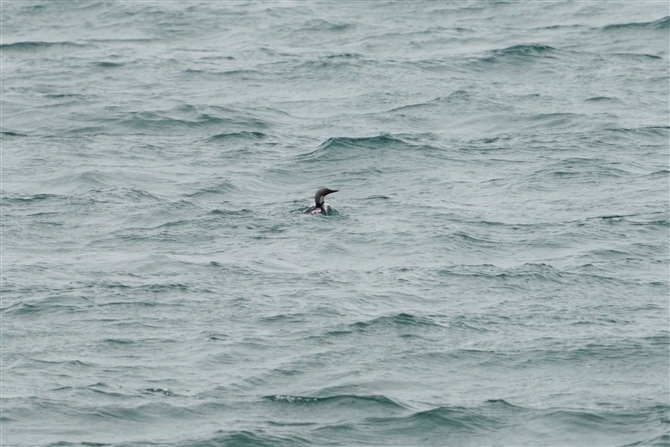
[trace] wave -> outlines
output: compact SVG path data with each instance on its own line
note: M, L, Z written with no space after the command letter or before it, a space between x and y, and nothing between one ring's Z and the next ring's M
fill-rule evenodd
M211 129L217 131L216 135L235 134L253 136L271 126L266 120L256 116L251 112L223 107L184 104L170 109L158 109L123 112L110 116L94 119L90 125L69 129L67 133L128 134L162 134L172 132L185 133L206 131Z
M400 313L395 315L380 317L367 321L353 323L349 326L352 330L361 331L379 327L409 327L413 328L422 327L437 327L442 328L442 325L436 323L429 318L416 316L406 313Z
M321 19L314 19L303 23L301 27L293 32L307 31L332 32L337 32L346 31L352 28L353 26L347 23L335 23L331 22Z
M551 265L542 263L525 263L525 264L508 268L502 268L491 265L466 265L444 268L434 271L434 278L442 283L441 277L466 277L486 279L496 283L502 283L507 287L511 287L520 290L531 290L548 284L565 285L573 286L577 284L592 286L597 283L610 287L617 286L631 286L630 282L612 275L608 275L599 270L595 271L588 270L584 271L568 269L559 269Z
M220 180L215 183L209 186L201 187L196 191L192 193L186 194L183 196L190 198L205 196L210 195L222 195L231 193L238 190L238 188L233 182L225 180Z
M666 433L658 435L651 435L651 437L647 437L642 440L634 442L629 444L626 444L622 447L667 447L670 443L670 434Z
M597 97L592 97L585 100L585 101L594 102L621 102L620 98L613 97L599 96L595 96Z
M213 71L198 69L187 69L183 72L188 75L195 75L205 77L205 78L210 77L215 79L217 77L237 77L241 79L248 80L261 78L264 75L263 72L253 69L234 69L223 71Z
M670 126L641 126L643 127L631 128L625 128L621 127L611 128L606 128L603 130L607 131L626 134L645 136L658 136L667 137Z
M323 69L327 73L332 69L342 74L342 70L347 70L342 75L347 77L352 76L354 71L358 71L365 72L365 65L378 65L382 63L374 59L370 59L358 53L336 53L301 62L293 68L292 72L300 73L308 76L312 78L318 75Z
M18 194L13 194L7 195L3 194L3 201L5 205L14 203L18 204L23 205L50 200L59 200L65 198L65 196L54 194L43 193L41 194L30 194L26 195Z
M437 97L430 100L418 103L399 106L388 111L391 112L397 112L426 107L434 107L442 105L455 105L453 104L463 105L471 103L473 99L471 94L467 91L463 90L457 90L444 97Z
M260 429L251 431L247 430L220 430L212 435L195 440L187 441L181 441L174 444L186 447L271 447L275 447L305 445L314 445L313 443L299 436L283 436L272 435Z
M117 62L102 61L100 62L95 62L91 64L93 65L102 68L117 68L122 67L126 65L125 63Z
M30 316L65 313L70 314L77 312L86 312L90 304L88 299L83 297L70 297L57 295L39 300L34 300L29 302L21 301L1 309L0 313L15 316L13 317L24 316Z
M578 347L564 345L564 342L553 342L543 349L531 350L516 354L515 367L521 369L538 367L550 365L567 365L580 364L587 361L609 361L622 360L633 361L638 358L653 361L668 355L668 340L666 336L654 336L641 339L614 339L610 341L598 343L594 342L588 343ZM589 321L588 323L599 325L613 325L620 322L612 320L613 321Z
M548 45L534 44L521 44L499 49L489 50L489 55L484 57L481 61L490 63L501 62L520 62L531 61L544 58L553 58L557 57L557 49Z
M222 116L212 113L204 111L200 111L196 108L191 106L186 107L182 107L174 111L148 111L130 112L120 119L119 123L125 127L141 130L162 130L186 128L223 127L245 127L255 129L269 127L263 120L251 117L231 116Z
M220 141L243 140L247 141L248 140L252 141L256 140L265 139L269 136L261 132L253 131L241 131L239 132L229 132L213 135L206 140L211 142Z
M0 136L1 138L8 137L24 137L29 135L21 133L10 131L2 131L1 133L0 131Z
M298 396L290 395L270 395L262 397L269 401L278 403L300 405L310 405L327 406L336 405L340 406L344 405L352 408L371 407L369 406L380 407L394 410L405 410L404 406L383 395L354 395L345 394L323 397Z
M58 47L72 48L85 47L88 45L68 41L58 42L34 41L20 41L22 42L6 43L0 44L0 50L5 51L18 51L37 50Z
M661 170L655 171L646 175L646 176L654 178L658 177L667 180L670 176L670 170L662 169Z
M659 31L668 30L670 27L670 16L667 16L660 19L654 21L648 22L633 22L614 24L607 25L602 27L601 30L606 31L637 30L641 29L646 30L650 30Z
M440 275L471 276L485 276L502 279L531 278L535 280L539 280L551 282L562 283L565 281L564 275L561 271L550 265L542 263L538 264L532 263L527 263L519 266L503 269L490 265L476 266L457 266L447 269L441 269L436 272Z
M613 166L609 166L600 159L572 158L559 161L549 167L539 169L525 176L519 177L516 181L520 184L537 184L539 188L547 189L555 187L556 182L575 182L580 181L584 183L594 183L598 181L602 178L623 178L636 176L633 173Z
M642 439L663 439L665 427L658 419L667 418L668 405L661 405L632 412L605 411L593 409L549 408L535 408L518 406L501 399L492 399L473 407L453 406L442 406L404 416L380 417L371 417L357 424L352 424L351 429L362 431L373 430L376 434L393 435L400 437L406 444L416 444L419 438L424 443L460 444L459 440L478 440L477 445L496 445L504 434L507 443L514 445L536 444L540 438L548 445L578 445L585 439L591 439L596 445L638 442ZM513 427L514 434L507 432Z
M377 152L392 150L406 149L412 146L400 139L387 134L381 134L377 136L356 138L348 137L336 137L330 138L323 143L314 151L304 154L298 156L299 160L304 161L339 161L351 159L359 159L365 155L375 154Z
M475 432L481 430L490 430L502 426L496 418L488 416L477 410L463 407L455 407L443 406L436 408L414 413L410 416L386 418L369 418L366 422L371 425L390 425L395 427L390 430L397 431L402 431L410 429L415 432L439 430L442 431L462 431Z

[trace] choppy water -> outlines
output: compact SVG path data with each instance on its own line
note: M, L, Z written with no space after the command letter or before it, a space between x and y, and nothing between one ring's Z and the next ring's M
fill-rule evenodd
M245 445L669 445L669 174L669 14L667 2L116 2L4 1L2 5L2 445L240 446ZM341 190L328 197L332 215L311 217L301 214L320 185Z

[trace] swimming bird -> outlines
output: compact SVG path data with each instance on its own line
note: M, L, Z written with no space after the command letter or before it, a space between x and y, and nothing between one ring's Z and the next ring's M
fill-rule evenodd
M340 190L333 190L326 188L321 188L316 192L315 197L315 205L303 213L312 215L321 214L327 214L327 206L324 200L325 196L332 193L338 192Z

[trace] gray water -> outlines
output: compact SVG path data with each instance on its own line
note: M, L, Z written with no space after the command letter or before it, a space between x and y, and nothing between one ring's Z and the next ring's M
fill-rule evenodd
M3 1L1 7L2 121L2 330L1 443L8 446L483 445L518 446L670 445L668 293L669 289L669 4L664 2L139 2ZM320 186L341 190L328 197L328 216L302 215Z

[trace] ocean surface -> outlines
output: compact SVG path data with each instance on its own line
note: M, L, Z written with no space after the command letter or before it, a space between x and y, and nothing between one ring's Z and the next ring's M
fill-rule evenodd
M304 1L3 1L0 7L2 175L1 391L1 446L458 446L666 446L670 444L669 276L670 6L668 2ZM304 215L319 187L333 188L327 215Z

